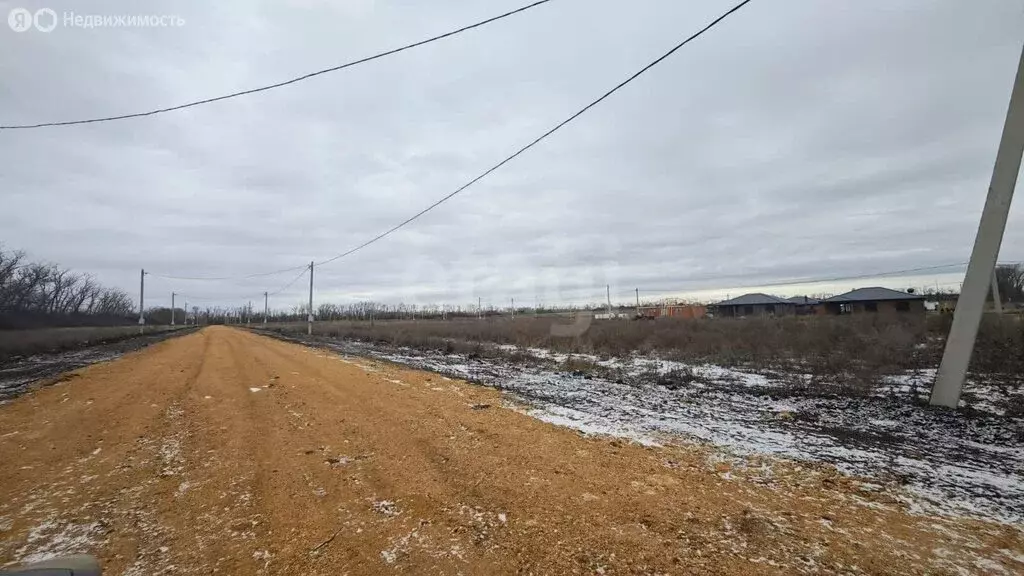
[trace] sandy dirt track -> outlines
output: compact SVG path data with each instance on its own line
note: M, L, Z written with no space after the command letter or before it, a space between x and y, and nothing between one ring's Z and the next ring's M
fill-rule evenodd
M347 358L225 327L210 327L110 362L78 370L63 381L0 406L0 564L81 550L100 556L108 574L559 574L1024 573L1024 539L1019 527L910 514L893 494L864 491L858 482L824 468L764 459L737 466L719 462L713 449L689 445L647 447L607 438L591 438L535 420L503 406L498 392L434 375L356 358Z

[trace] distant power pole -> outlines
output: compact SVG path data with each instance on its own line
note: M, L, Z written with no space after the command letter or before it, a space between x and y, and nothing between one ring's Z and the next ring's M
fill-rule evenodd
M511 300L511 316L514 320L515 314L515 308L514 301L514 297L513 297L509 300Z
M140 333L144 333L144 322L145 324L144 315L144 281L145 273L144 269L140 269L140 310L139 319L138 323L140 327Z
M971 257L954 313L954 317L929 404L957 408L975 343L989 286L992 281L1024 149L1024 51L1019 62L989 187Z
M183 299L184 301L183 307L184 313L184 317L183 322L186 327L188 326L189 322L187 296Z
M606 285L607 311L608 309L609 318L611 317L612 313L612 308L610 298L610 285Z
M636 315L640 317L640 308L639 293L639 289L637 288L635 289L636 297Z
M308 311L307 324L307 335L312 335L313 315L313 286L314 264L312 260L309 266L310 275Z
M248 305L246 311L246 323L247 325L251 325L252 308L252 304L249 300Z
M175 315L174 311L175 307L175 299L176 293L172 292L171 313L171 323L170 321L172 327L175 326Z
M263 325L265 328L267 324L268 314L268 292L264 292L265 301L265 305L263 321Z
M482 318L482 297L478 297L478 319Z

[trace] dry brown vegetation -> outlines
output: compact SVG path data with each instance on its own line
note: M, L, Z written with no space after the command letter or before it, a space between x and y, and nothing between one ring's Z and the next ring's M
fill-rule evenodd
M487 355L503 353L481 344L490 343L543 348L568 353L620 357L633 353L648 354L686 362L711 362L724 365L754 367L765 370L797 371L812 375L815 386L826 380L834 384L871 388L881 376L911 370L937 367L951 319L948 315L908 316L863 315L835 317L805 317L636 321L595 321L581 337L565 338L551 335L551 324L567 320L548 317L465 319L445 321L341 321L313 324L316 335L432 350ZM972 371L1012 378L1024 371L1024 322L1010 315L1002 318L986 317L979 335ZM270 326L272 330L284 333L305 333L305 323Z
M69 350L131 338L139 335L139 326L112 326L110 327L86 327L52 328L21 330L0 330L0 362L12 357ZM146 333L170 330L170 326L146 326Z

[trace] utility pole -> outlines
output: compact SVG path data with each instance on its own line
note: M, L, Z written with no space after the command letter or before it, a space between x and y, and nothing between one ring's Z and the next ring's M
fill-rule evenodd
M639 293L639 289L637 288L635 289L636 297L636 316L638 316L639 317L641 313L640 308Z
M310 273L309 294L307 325L307 335L312 335L313 315L313 285L314 263L312 260L309 266Z
M263 325L265 328L267 324L268 314L268 292L264 292L265 301L265 305L263 321Z
M607 307L609 318L610 320L612 317L612 308L610 298L610 284L606 285L606 289Z
M514 297L512 297L511 300L511 316L514 320L515 316L515 312Z
M482 319L482 297L478 297L478 319Z
M246 323L247 325L251 325L252 310L252 304L250 299L246 311Z
M929 404L957 408L973 350L989 286L993 281L993 276L1024 149L1024 51L1019 62L984 208L961 292L954 313L954 317Z
M171 313L171 323L170 321L172 327L175 326L175 315L174 311L175 307L175 299L176 293L172 292Z
M183 299L184 301L183 309L184 311L184 315L183 324L187 327L189 322L188 313L188 311L187 296Z
M1001 315L1002 313L1002 307L998 284L997 276L995 268L993 270L991 285L992 294L994 305L994 309L995 313Z
M144 317L144 279L145 273L144 269L140 269L140 308L139 319L138 323L140 328L140 334L144 332L144 326L145 322Z

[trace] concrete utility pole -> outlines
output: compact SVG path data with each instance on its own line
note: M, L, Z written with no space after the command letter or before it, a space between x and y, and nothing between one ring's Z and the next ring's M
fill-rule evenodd
M264 292L265 301L265 305L263 321L263 326L266 327L268 318L268 292Z
M171 313L171 323L170 321L172 327L175 326L175 315L174 311L175 307L175 299L176 293L172 292Z
M607 311L608 309L609 318L611 318L612 314L612 308L610 298L610 285L606 285Z
M996 313L1001 315L1003 311L1001 302L996 271L997 270L993 269L991 284L992 294L994 305L994 310Z
M145 273L144 269L140 269L140 311L139 318L140 334L144 332L144 322L145 324L144 315L144 281Z
M1024 52L1022 52L1018 66L992 176L971 257L954 313L954 318L929 404L953 408L957 407L973 350L989 286L994 280L993 276L1024 149Z
M312 260L309 266L310 275L309 296L307 326L307 335L312 335L313 315L313 285L314 263Z
M515 308L514 301L514 297L510 299L511 303L511 316L514 320L515 314Z
M249 300L248 305L246 311L246 323L247 325L251 325L252 310L252 304Z
M183 325L188 326L189 322L187 296L183 299L184 301L183 307L184 313Z
M482 318L482 297L478 297L478 319Z
M636 315L640 317L640 308L639 293L639 289L637 288L635 289L636 299Z

